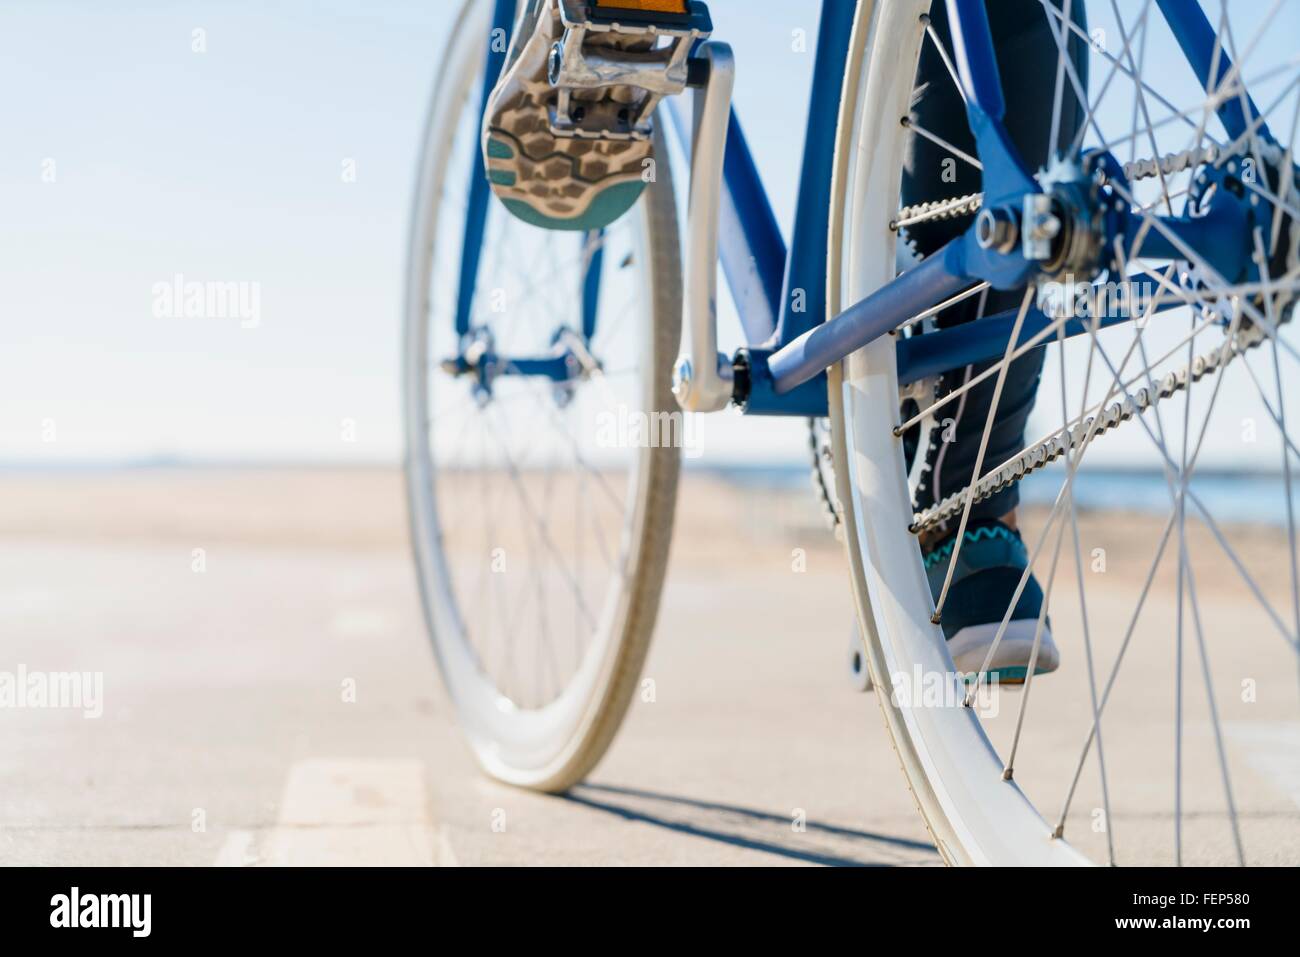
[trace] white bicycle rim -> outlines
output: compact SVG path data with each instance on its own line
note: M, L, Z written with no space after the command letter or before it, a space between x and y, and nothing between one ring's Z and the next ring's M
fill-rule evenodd
M596 626L579 664L558 696L539 707L521 707L504 694L485 672L471 642L443 545L445 512L459 503L439 501L431 428L436 412L430 408L431 351L429 323L451 323L451 315L432 315L429 290L434 283L455 283L455 275L434 275L438 223L453 152L476 148L455 135L470 97L476 97L481 85L482 56L490 25L491 0L467 0L443 58L425 131L409 245L404 344L404 408L407 448L407 485L412 541L426 617L443 679L476 757L490 774L511 784L547 790L562 790L581 778L605 750L627 708L652 630L671 526L679 449L644 447L631 453L617 568L596 611ZM673 329L657 331L652 320L679 291L675 257L665 256L664 237L652 235L645 199L627 217L642 294L635 308L636 346L644 357L660 355ZM667 388L647 358L638 373L641 409L653 408ZM672 209L671 182L665 173L657 186L659 210ZM479 507L472 501L459 504L460 509Z
M1296 846L1294 829L1282 840L1275 823L1288 815L1286 795L1256 775L1244 808L1231 765L1246 763L1226 745L1229 737L1288 733L1289 720L1300 619L1291 435L1279 359L1300 361L1283 335L1300 274L1294 204L1289 201L1300 76L1280 25L1278 9L1242 6L1218 11L1216 49L1234 58L1234 72L1221 81L1230 96L1250 86L1282 147L1249 130L1236 139L1214 125L1223 90L1202 91L1178 51L1153 6L1088 5L1107 26L1089 32L1045 0L1040 4L1057 50L1080 43L1097 83L1058 58L1053 124L1060 121L1063 91L1083 106L1083 124L1059 148L1103 148L1133 172L1115 190L1153 228L1156 215L1194 208L1200 185L1240 173L1256 209L1272 208L1273 235L1254 230L1261 281L1223 278L1192 250L1190 265L1144 258L1136 240L1106 283L1180 269L1187 285L1156 322L1152 304L1127 314L1137 320L1066 339L1063 315L1049 317L1045 377L1059 385L1060 417L1012 458L976 462L965 489L915 516L900 427L895 339L887 336L831 369L830 404L836 483L868 665L905 775L940 852L950 864L1085 864L1066 836L1117 864L1115 831L1125 829L1140 857L1218 860L1229 847L1244 864L1248 848L1265 855ZM1051 511L1022 507L1031 566L1057 522L1043 605L1072 670L1048 680L1051 718L1021 737L1033 675L1016 695L1009 748L994 748L998 720L961 705L964 690L938 626L915 532L965 520L972 501L1027 475L1044 490L1063 480ZM913 114L916 70L924 43L940 44L951 83L958 81L937 32L927 37L928 0L876 0L859 4L842 106L832 203L829 307L832 314L895 278L901 177L910 137L926 135ZM1192 483L1204 439L1222 468L1242 464L1244 447L1231 426L1208 430L1216 405L1233 409L1248 401L1278 427L1250 462L1270 463L1255 491L1267 521L1288 520L1263 537L1237 509L1234 541L1261 541L1259 554L1238 553L1213 516L1233 499L1203 500ZM1165 528L1136 507L1128 476L1097 513L1131 510L1131 520L1094 523L1090 533L1107 541L1129 534L1132 578L1094 579L1083 550L1074 476L1107 456L1126 465L1158 464L1171 513ZM1135 632L1148 651L1126 689L1137 704L1116 717L1110 694ZM1199 608L1213 608L1215 594L1196 596L1196 574L1221 589L1209 636L1226 639L1230 650L1212 665ZM889 693L899 677L919 674L944 683L939 702ZM905 427L933 428L942 404L969 390L963 383L910 413ZM1248 685L1269 681L1269 706L1214 689L1216 676ZM1067 528L1072 530L1075 582L1051 593ZM1102 754L1103 717L1119 723L1126 741L1115 753ZM1266 388L1249 361L1272 352L1274 382ZM942 215L932 207L911 207L907 224ZM1205 696L1184 694L1184 670L1203 683ZM1181 433L1165 431L1161 409L1179 416ZM1208 549L1198 574L1189 545L1199 541ZM1269 187L1255 187L1254 168L1266 169ZM1189 530L1187 500L1196 504L1198 526ZM1165 585L1149 591L1167 555ZM978 164L941 141L953 161ZM1085 590L1104 595L1090 611Z
M893 337L884 337L831 370L830 409L838 491L853 582L873 683L878 690L892 687L888 676L920 666L926 674L951 675L954 669L937 625L928 621L933 602L910 525L912 504L899 443L891 430L898 424L899 394ZM928 0L864 0L859 6L847 71L832 195L828 310L833 315L895 277L894 234L880 227L896 215L906 130L897 119L907 114L924 28L921 17L930 7ZM1002 763L970 708L903 708L888 692L876 691L900 761L922 815L944 860L952 864L1078 865L1088 861L1053 832L1015 783L1001 780Z

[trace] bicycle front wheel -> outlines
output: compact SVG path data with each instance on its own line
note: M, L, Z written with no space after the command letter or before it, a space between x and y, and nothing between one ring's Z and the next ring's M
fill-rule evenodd
M653 630L668 556L680 462L680 431L669 379L680 336L680 270L675 201L667 162L632 212L602 234L550 233L514 219L494 200L489 203L468 327L457 334L458 284L479 132L479 112L492 2L470 0L443 59L424 139L408 261L404 347L404 404L411 535L426 618L443 679L474 752L487 772L511 784L560 791L582 779L607 749L633 697Z

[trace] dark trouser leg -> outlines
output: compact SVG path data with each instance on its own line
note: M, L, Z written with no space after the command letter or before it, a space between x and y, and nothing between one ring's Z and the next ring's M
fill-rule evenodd
M1057 49L1048 16L1038 0L988 0L987 9L1007 108L1005 122L1009 135L1032 171L1044 166L1048 158L1056 81ZM919 429L905 437L909 456L925 454L927 465L914 505L921 510L970 484L998 376L994 375L943 408L927 449L917 449ZM972 156L977 152L961 96L933 44L927 40L922 51L913 116L917 124ZM1045 353L1039 348L1014 361L1008 371L981 469L985 473L1024 447L1027 420L1033 407ZM914 136L904 170L901 199L905 205L980 192L980 171L922 136ZM990 291L984 296L975 296L941 314L937 324L944 327L1019 307L1024 291ZM971 217L923 223L908 229L906 238L920 256L928 255L969 228ZM1058 143L1067 149L1083 121L1083 114L1067 75ZM972 519L997 518L1017 507L1019 490L1014 486L972 506ZM941 396L990 367L988 362L949 371L938 384ZM934 0L931 13L933 25L947 52L953 51L944 0ZM1075 36L1069 49L1082 84L1087 85L1087 52L1085 44ZM1070 17L1086 31L1083 0L1072 0ZM1062 9L1067 0L1051 0Z

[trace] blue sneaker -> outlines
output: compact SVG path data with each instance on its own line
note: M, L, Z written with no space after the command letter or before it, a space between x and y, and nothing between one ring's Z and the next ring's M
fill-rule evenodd
M1028 554L1019 533L1000 521L973 521L967 526L943 612L941 626L957 670L969 675L980 670L1028 564ZM1023 683L1027 675L1039 617L1043 603L1043 592L1035 578L1030 574L987 671L1003 684ZM930 548L923 557L933 597L937 600L945 579L956 539L955 531ZM1051 634L1050 621L1045 619L1034 674L1052 672L1059 666L1060 656Z

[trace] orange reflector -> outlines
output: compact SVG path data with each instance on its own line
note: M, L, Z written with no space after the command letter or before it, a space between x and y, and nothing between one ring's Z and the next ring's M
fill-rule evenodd
M684 14L688 13L686 0L596 0L596 8L616 8L624 10L634 10L663 13Z

